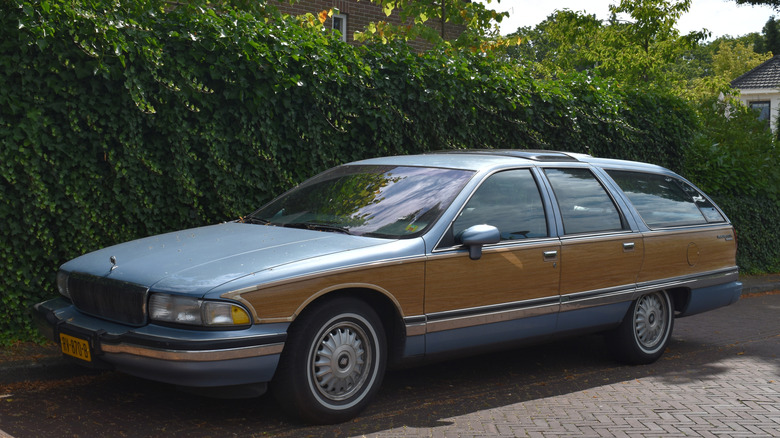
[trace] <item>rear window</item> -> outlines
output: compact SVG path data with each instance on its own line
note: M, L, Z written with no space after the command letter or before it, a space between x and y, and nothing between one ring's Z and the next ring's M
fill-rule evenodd
M725 219L712 203L704 197L702 193L683 180L666 175L627 171L609 170L607 172L625 193L649 228L657 228L725 222Z

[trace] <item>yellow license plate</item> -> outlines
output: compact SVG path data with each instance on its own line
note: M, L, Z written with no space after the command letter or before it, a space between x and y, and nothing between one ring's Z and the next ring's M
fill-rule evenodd
M61 349L64 354L86 361L91 362L91 357L89 343L86 341L75 337L60 333Z

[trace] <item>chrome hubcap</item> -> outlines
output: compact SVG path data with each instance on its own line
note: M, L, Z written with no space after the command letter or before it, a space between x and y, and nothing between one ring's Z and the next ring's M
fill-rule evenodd
M665 336L667 326L670 315L666 300L659 292L641 297L636 305L634 322L636 338L641 346L646 349L652 349L662 342Z
M370 373L372 352L366 333L359 325L346 321L336 323L323 332L317 343L313 347L311 358L311 371L314 386L321 395L331 401L342 401L350 398L362 389Z

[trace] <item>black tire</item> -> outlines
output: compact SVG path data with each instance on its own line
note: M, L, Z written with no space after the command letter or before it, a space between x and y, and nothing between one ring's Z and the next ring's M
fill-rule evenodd
M664 352L671 337L674 322L673 305L669 295L665 290L646 294L634 301L619 327L609 336L608 340L617 359L625 363L637 365L655 362Z
M379 389L384 376L386 361L386 340L383 326L375 311L364 302L353 298L343 297L324 302L303 313L291 326L285 346L272 386L275 397L288 413L310 423L323 424L339 423L353 418L364 409Z

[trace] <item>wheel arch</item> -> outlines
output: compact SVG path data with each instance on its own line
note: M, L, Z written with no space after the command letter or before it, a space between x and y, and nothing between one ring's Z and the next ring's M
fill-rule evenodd
M296 320L302 315L314 308L325 304L329 301L344 297L348 297L365 302L376 312L382 324L385 334L387 345L388 364L393 364L399 360L404 350L406 335L400 305L390 293L380 288L376 288L366 285L343 285L339 287L333 287L322 291L299 307L291 324L294 325Z
M673 288L667 289L667 293L668 292L672 301L673 310L675 314L685 313L684 312L687 308L690 302L691 296L691 292L690 288L684 287L679 287L677 288Z

